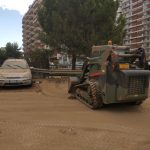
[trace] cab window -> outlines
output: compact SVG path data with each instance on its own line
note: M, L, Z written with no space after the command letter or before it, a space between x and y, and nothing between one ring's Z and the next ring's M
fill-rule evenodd
M101 68L99 64L91 64L89 70L89 72L90 74L98 71L99 69L100 71L100 67Z

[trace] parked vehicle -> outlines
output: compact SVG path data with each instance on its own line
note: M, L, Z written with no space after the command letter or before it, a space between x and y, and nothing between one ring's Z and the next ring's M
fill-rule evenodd
M86 60L83 66L83 70L80 77L70 77L69 83L69 87L68 92L73 95L82 102L88 106L93 109L99 108L103 106L103 104L120 103L130 103L138 105L142 103L146 98L148 98L149 76L150 73L149 70L146 70L146 65L147 63L145 57L145 53L144 49L140 48L132 52L129 47L121 46L103 45L105 46L93 46L92 53L91 57Z
M15 86L28 85L32 85L32 76L31 71L28 64L27 63L25 59L7 59L7 61L6 59L0 68L0 86Z

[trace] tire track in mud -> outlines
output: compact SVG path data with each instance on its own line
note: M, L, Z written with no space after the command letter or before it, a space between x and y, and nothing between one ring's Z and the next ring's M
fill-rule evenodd
M58 85L57 88L55 83L51 83L43 81L39 86L35 87L35 85L31 88L23 91L21 90L10 90L7 95L7 91L1 92L0 123L0 150L70 150L150 150L150 144L149 121L150 104L148 100L139 110L133 107L128 108L123 106L119 108L116 106L106 107L105 109L97 111L92 111L81 104L76 102L68 101L66 91L66 85ZM19 100L20 96L23 99ZM17 96L13 98L12 100L12 96L13 96ZM17 91L16 95L14 93Z

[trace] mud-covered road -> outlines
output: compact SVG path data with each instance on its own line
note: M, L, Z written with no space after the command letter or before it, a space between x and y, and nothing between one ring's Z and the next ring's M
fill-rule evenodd
M67 93L67 83L62 83L58 82L56 83L43 80L39 86L34 86L31 88L10 88L0 89L0 150L150 150L150 99L146 100L141 106L133 106L125 104L117 105L106 105L103 109L94 111L89 109L83 104L76 100L68 99L69 95Z

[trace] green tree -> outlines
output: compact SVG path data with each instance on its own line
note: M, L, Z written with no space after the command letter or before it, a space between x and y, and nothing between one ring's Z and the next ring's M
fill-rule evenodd
M73 63L72 69L75 69L76 54L83 54L90 55L92 45L96 45L107 44L107 41L111 38L113 38L114 28L116 18L116 14L118 7L118 1L110 0L60 0L62 1L54 0L43 0L43 6L39 9L38 18L44 32L41 35L43 41L47 44L53 47L60 48L62 44L68 48L72 55L72 65Z
M22 54L21 53L19 50L20 50L20 49L17 43L12 43L8 42L6 45L5 49L6 53L6 57L9 58L20 58Z
M44 50L38 49L35 51L31 51L25 54L25 57L31 67L32 66L38 68L45 68L45 69L49 68L49 52L48 50Z
M6 52L4 48L0 48L0 66L2 64L7 57L6 56Z
M22 57L22 53L18 50L20 50L17 43L12 43L8 42L6 45L6 47L2 48L0 48L0 66L4 61L5 59L12 58L18 58Z
M126 32L124 29L126 22L126 20L124 16L122 15L120 15L115 24L113 29L112 38L114 43L120 45L124 44L123 43L123 40L125 36Z

